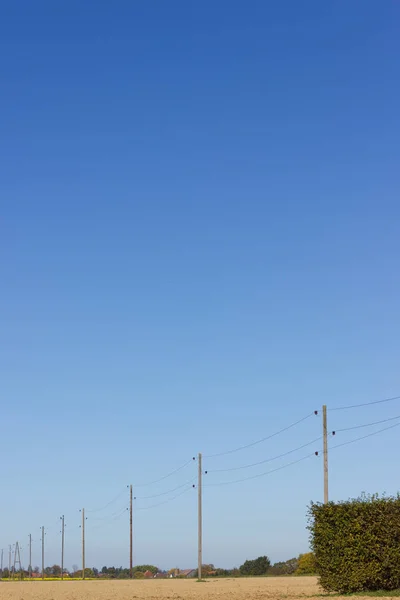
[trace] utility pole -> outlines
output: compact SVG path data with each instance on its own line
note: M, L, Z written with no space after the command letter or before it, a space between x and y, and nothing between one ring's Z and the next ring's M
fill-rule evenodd
M12 549L11 545L9 545L9 579L11 579L11 563Z
M131 483L130 488L130 577L132 580L133 574L133 487Z
M29 578L32 578L32 537L30 533L29 536Z
M44 539L45 535L44 526L42 526L42 563L42 580L44 580L44 543Z
M324 504L327 504L329 502L328 471L328 440L327 417L327 406L323 405L323 449L324 467L323 465L324 473Z
M201 580L202 578L202 455L200 452L198 455L198 579Z
M1 577L3 574L3 548L1 551Z
M82 578L84 581L85 577L85 510L83 507L82 512Z
M63 514L61 518L62 524L62 528L61 535L62 533L61 552L61 578L63 581L64 575L64 531L65 527L64 516Z
M22 568L20 552L19 543L17 540L15 547L14 559L13 574L13 578L15 577L16 569L17 571L16 567L18 564L18 569L20 573L20 577L22 578Z

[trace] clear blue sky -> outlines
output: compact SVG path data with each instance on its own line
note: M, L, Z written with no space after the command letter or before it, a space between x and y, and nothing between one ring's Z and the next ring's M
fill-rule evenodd
M67 515L67 565L80 564L79 508L102 508L129 484L155 480L200 452L211 454L257 440L317 409L374 400L400 394L399 354L400 126L400 5L390 0L203 2L173 1L1 1L0 8L1 79L0 196L1 209L0 382L2 425L1 548L19 539L25 549L28 533L34 536L34 564L40 564L39 526L47 526L46 563L59 562L59 515ZM227 567L267 552L276 561L307 550L306 504L322 498L322 459L313 458L268 476L231 486L204 489L204 561ZM135 560L167 567L196 565L196 490L171 502L135 515ZM331 453L331 493L333 500L375 491L397 492L397 428ZM87 565L128 564L127 518L108 520L127 505L127 494L102 511L87 514ZM245 451L204 462L205 469L241 466L285 452L321 435L317 416L282 435ZM400 414L398 402L330 415L330 429L364 423ZM139 496L161 494L194 478L197 465L191 465L161 483L134 491ZM312 446L283 460L238 472L244 478L303 456ZM236 472L206 475L208 483L237 479ZM351 439L367 430L342 434L338 441ZM155 504L155 499L137 500L137 508Z

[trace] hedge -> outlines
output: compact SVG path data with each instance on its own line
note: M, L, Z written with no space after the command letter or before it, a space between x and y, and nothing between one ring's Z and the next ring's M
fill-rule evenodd
M325 505L312 503L309 508L309 529L311 533L311 547L315 555L316 568L320 578L320 584L328 592L348 593L383 590L387 591L400 588L400 496L394 497L363 496L357 499L336 503L331 502Z

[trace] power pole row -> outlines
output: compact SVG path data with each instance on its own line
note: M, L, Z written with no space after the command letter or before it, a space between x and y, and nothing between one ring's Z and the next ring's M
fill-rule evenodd
M202 576L202 455L200 452L198 455L198 579L201 580ZM327 406L323 404L323 458L324 486L324 502L326 505L329 501L328 468L328 440L327 417ZM130 572L130 578L133 578L133 486L130 484L130 558L129 562ZM82 515L82 579L85 580L85 510L83 507L81 511ZM61 517L62 525L61 572L61 577L63 580L64 570L64 536L65 524L64 515ZM42 527L42 579L44 579L44 527ZM29 560L30 578L32 575L31 568L31 533L29 536ZM11 570L11 546L9 546L9 574ZM1 567L3 564L3 550L1 556ZM19 548L17 543L18 555L19 553Z

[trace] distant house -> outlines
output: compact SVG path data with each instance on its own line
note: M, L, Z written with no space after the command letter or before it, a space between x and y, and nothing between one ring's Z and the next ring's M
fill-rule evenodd
M159 579L163 578L167 578L167 573L165 572L159 572L154 575L154 578Z
M196 570L194 569L184 569L186 570L181 570L179 573L179 577L190 578L191 578L195 577L196 573Z
M154 574L150 571L148 570L144 572L144 578L149 579L153 578L154 576Z

